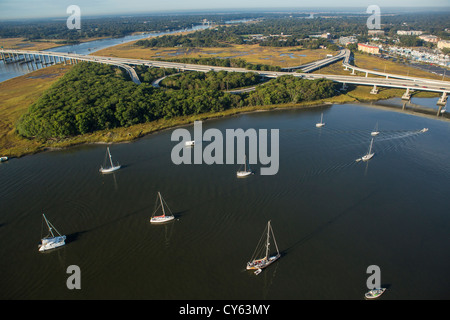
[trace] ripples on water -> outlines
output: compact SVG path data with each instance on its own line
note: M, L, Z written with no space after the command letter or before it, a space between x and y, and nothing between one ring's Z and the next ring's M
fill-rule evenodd
M446 201L439 192L449 188L449 124L445 122L353 105L324 108L325 127L316 129L315 124L320 118L320 110L291 110L250 114L205 122L202 129L253 128L280 128L280 170L276 176L259 176L260 165L251 165L256 174L246 179L235 178L239 165L172 165L169 154L175 143L170 141L171 129L135 142L110 146L114 161L118 161L125 167L115 174L103 175L97 173L105 154L105 146L84 146L63 151L38 154L0 164L0 174L3 182L0 186L0 241L10 245L1 247L1 269L5 275L0 280L1 296L5 298L32 299L110 298L155 299L360 299L365 291L366 269L369 264L380 264L384 281L392 284L391 298L446 297L448 281L435 281L445 277L450 265L447 253L450 246L447 229L450 225ZM283 258L256 277L244 268L270 218ZM42 212L67 238L67 245L54 251L42 254L37 252L42 222ZM172 223L156 226L149 223L159 190L176 217ZM65 288L66 268L73 263L82 269L82 290L74 292ZM367 151L376 121L379 125L380 134L374 140L375 157L367 163L356 162ZM420 277L411 288L409 278ZM425 133L419 132L424 126L431 129Z

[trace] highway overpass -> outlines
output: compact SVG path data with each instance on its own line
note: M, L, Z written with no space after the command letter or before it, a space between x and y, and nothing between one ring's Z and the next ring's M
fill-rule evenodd
M450 82L421 78L404 76L373 71L355 67L349 64L350 56L350 51L344 48L334 59L344 59L343 66L356 71L367 72L365 77L350 75L346 76L340 75L319 74L279 71L255 71L242 68L223 67L160 61L125 58L96 56L92 55L83 55L72 53L63 53L44 51L10 50L4 50L0 51L0 57L8 61L18 61L20 57L24 57L30 61L36 61L36 57L43 61L66 62L86 61L114 65L126 70L135 83L140 84L139 78L132 66L139 65L162 68L173 68L182 71L198 71L202 72L217 71L240 72L255 72L265 77L271 78L275 78L286 75L290 75L307 79L326 79L343 84L343 89L348 84L372 86L371 93L376 94L379 87L396 88L405 89L404 99L409 99L411 91L416 90L443 93L438 103L445 106L450 90ZM331 63L330 59L324 59L328 61L320 60L315 66L321 65L323 63ZM383 77L368 77L369 73Z

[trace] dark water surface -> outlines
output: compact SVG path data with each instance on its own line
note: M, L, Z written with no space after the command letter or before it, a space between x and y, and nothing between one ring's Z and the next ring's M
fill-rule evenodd
M382 299L450 299L450 215L448 195L450 191L450 122L351 104L311 110L288 110L247 114L203 123L203 129L280 129L280 169L276 176L259 175L260 165L252 165L257 174L245 179L235 178L240 165L174 165L171 160L171 129L133 142L110 146L113 157L125 167L114 174L102 175L97 171L103 161L106 147L102 145L76 147L68 150L38 154L0 164L0 271L0 298L5 299L362 299L366 291L367 267L375 264L381 268L381 283L389 288ZM282 254L281 259L256 276L245 269L269 218ZM41 239L42 213L68 238L66 246L46 253L39 253L37 246ZM176 220L164 225L151 225L149 221L159 190L176 216ZM68 290L66 268L75 264L81 268L81 290ZM354 161L366 153L370 140L370 133L377 122L381 132L374 142L375 157L367 163ZM325 127L315 128L323 111ZM419 132L424 127L430 128L428 132Z

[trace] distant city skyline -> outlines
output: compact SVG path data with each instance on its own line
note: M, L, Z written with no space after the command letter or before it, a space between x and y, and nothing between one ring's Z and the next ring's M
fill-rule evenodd
M103 15L112 15L157 13L159 12L209 10L241 10L254 8L256 10L266 9L269 10L281 10L290 8L295 9L307 8L328 9L339 8L343 9L364 8L374 4L379 6L383 11L383 8L403 7L412 9L425 6L429 8L438 7L450 7L449 0L429 0L425 2L420 0L341 0L337 8L336 1L330 0L307 1L291 0L280 0L276 1L270 0L231 0L225 1L192 0L188 1L174 0L169 1L123 0L37 0L0 0L0 20L35 18L49 18L64 17L68 16L66 12L67 7L71 5L78 5L81 9L82 15L88 16Z

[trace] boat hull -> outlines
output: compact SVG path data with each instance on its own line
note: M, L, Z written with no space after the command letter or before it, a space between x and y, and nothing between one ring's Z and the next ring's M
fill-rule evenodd
M280 258L280 254L277 254L277 255L270 257L266 260L255 260L251 262L248 263L246 267L247 270L254 270L261 269L265 268Z
M385 288L381 288L379 289L375 289L371 290L365 294L365 298L368 299L375 299L379 297L384 293L386 289Z
M324 123L318 123L317 122L316 127L322 127L326 124Z
M40 240L42 241L41 245L39 245L39 251L41 252L57 248L62 246L65 245L66 236L60 236L58 237L48 238Z
M100 168L99 172L103 173L106 174L104 173L109 173L114 172L120 169L122 167L120 166L116 166L111 168L106 169Z
M374 155L374 153L370 154L368 154L362 157L361 160L363 161L367 161L371 159Z
M0 157L0 162L4 162L8 161L8 157Z
M157 216L159 217L154 217L150 219L150 222L153 223L164 223L170 221L174 219L174 216Z
M371 132L371 136L377 136L379 133L380 132Z
M245 177L250 175L253 173L250 171L238 171L237 173L237 177Z

